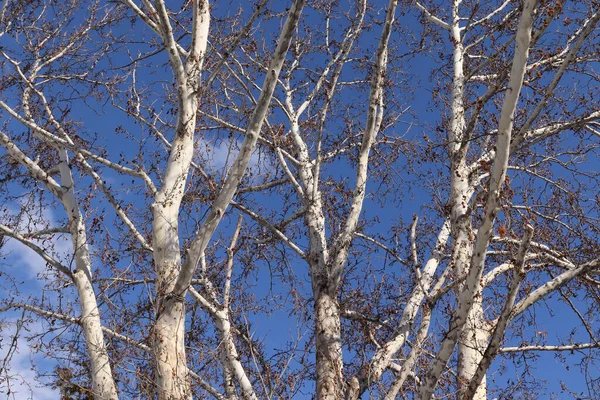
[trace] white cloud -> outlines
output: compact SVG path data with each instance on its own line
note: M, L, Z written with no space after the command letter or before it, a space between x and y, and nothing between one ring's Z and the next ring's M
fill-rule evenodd
M231 167L239 152L240 147L242 143L236 139L226 140L222 140L217 142L198 139L197 144L197 152L206 162L207 168L214 173L217 172L223 172ZM248 170L252 172L254 176L265 173L273 169L273 163L270 157L260 153L257 147L251 157Z
M10 350L11 356L6 366L6 370L2 370L0 378L0 397L12 400L24 400L28 399L37 400L54 400L59 398L59 394L58 390L52 389L50 385L45 385L39 382L36 378L36 372L32 370L32 363L34 363L42 368L47 369L53 365L44 359L43 355L33 353L27 341L22 335L26 331L22 329L21 334L14 342L13 347L13 338L17 329L17 320L13 320L3 323L0 327L0 359L3 363ZM43 328L39 322L27 325L28 335L40 332Z
M46 262L36 252L20 242L14 239L9 239L3 247L3 251L7 256L7 263L18 268L23 268L28 278L33 279L38 277L42 273L46 272ZM61 236L52 239L52 250L47 252L60 261L64 262L68 267L69 258L68 254L72 253L72 246L66 237ZM39 241L34 241L39 247L45 248L44 244Z
M5 238L6 242L2 248L2 252L6 257L7 264L11 265L24 271L27 278L34 279L40 274L46 271L46 262L33 250L15 239ZM37 217L31 218L27 217L26 213L22 213L19 222L15 228L18 233L23 234L50 227L55 227L59 226L53 212L50 208L44 208L41 212L36 210L30 211L28 213ZM35 244L43 249L51 256L67 266L70 264L72 256L72 244L66 235L55 234L48 241L36 240L32 240ZM18 214L18 210L12 210L8 209L9 213Z

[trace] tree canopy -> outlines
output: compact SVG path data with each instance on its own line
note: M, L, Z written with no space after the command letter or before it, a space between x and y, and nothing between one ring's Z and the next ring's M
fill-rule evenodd
M596 0L309 1L1 0L0 5L0 288L0 392L11 398L116 399L245 399L300 398L331 399L536 398L553 395L600 398L599 342L600 268L600 80L600 3Z

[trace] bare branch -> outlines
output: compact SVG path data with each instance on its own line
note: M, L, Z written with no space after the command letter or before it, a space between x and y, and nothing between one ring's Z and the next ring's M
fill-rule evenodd
M302 258L306 258L306 254L282 232L276 227L258 214L248 209L240 204L233 201L229 204L238 209L248 215L256 221L263 226L267 228L281 240L285 243L295 252Z
M424 14L428 20L439 26L444 29L448 30L452 30L450 25L434 15L418 2L415 2L415 4Z
M497 353L512 353L517 352L540 351L549 351L553 352L562 351L575 351L579 350L588 349L599 348L600 344L596 343L576 343L578 344L566 345L527 345L516 347L504 347L499 349Z
M225 210L230 203L246 170L260 133L277 80L304 4L304 0L295 0L289 12L288 17L282 31L257 105L251 119L247 130L245 139L239 154L229 172L227 179L213 204L210 212L191 245L183 266L173 290L176 293L183 293L189 286L200 256L206 247L224 214Z
M27 238L4 225L0 224L0 234L13 238L31 249L37 253L43 259L50 265L60 272L64 274L68 277L72 278L72 274L69 268L65 266L61 263L52 257L43 249Z
M527 225L515 260L515 267L513 270L513 275L508 294L490 341L479 364L475 373L470 381L466 395L468 397L473 397L484 377L486 372L491 364L497 353L505 334L506 327L509 322L514 303L520 287L520 284L525 275L524 263L527 250L531 241L534 230L532 226Z

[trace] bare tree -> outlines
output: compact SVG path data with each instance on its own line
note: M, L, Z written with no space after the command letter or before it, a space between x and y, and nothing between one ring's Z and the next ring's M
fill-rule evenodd
M7 261L2 267L4 326L17 326L2 344L1 388L14 399L24 395L16 389L11 361L26 336L35 350L54 357L51 370L37 364L40 384L55 387L63 398L253 399L310 396L318 399L403 398L431 399L438 396L478 399L538 390L527 382L538 351L552 351L586 371L588 397L595 398L600 388L590 367L597 360L599 239L598 158L600 112L596 101L600 6L596 1L417 1L413 2L317 1L214 3L203 0L170 3L163 0L71 1L67 2L3 0L0 15L1 94L0 165L0 245ZM542 310L567 305L571 333L548 345L546 329L536 329ZM515 383L488 382L501 359L523 377ZM26 334L29 318L44 321ZM428 121L423 106L437 110Z

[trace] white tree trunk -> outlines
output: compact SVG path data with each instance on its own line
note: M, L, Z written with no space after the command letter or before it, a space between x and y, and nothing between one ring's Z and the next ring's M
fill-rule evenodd
M190 390L184 343L185 325L185 309L183 301L174 301L168 303L158 317L154 329L154 339L153 346L155 358L155 382L158 392L158 398L162 400L183 399L192 399Z
M90 363L94 398L102 400L117 400L118 396L111 369L110 362L104 341L104 337L96 298L92 284L92 272L85 225L75 195L74 182L70 168L67 150L59 145L49 143L59 152L60 162L58 166L61 179L61 186L34 161L25 155L4 133L0 132L0 145L36 179L49 189L62 203L68 218L76 270L72 273L50 258L46 260L71 277L78 292L80 302L81 314L80 322L86 339L86 348ZM35 124L20 117L5 103L1 102L3 108L39 134L43 131ZM27 97L24 96L24 107L27 111Z
M533 16L536 0L526 0L523 9L516 36L516 44L508 89L504 98L500 120L496 145L497 150L491 171L483 220L477 232L465 283L458 297L458 307L453 316L448 333L442 342L437 356L426 376L419 392L419 399L426 400L432 398L436 385L452 354L470 314L476 296L481 289L480 282L490 240L498 209L500 194L505 179L508 162L514 115L523 82L529 51L533 21Z
M458 345L458 371L459 389L460 393L464 393L467 389L469 384L475 373L482 359L488 343L489 335L484 314L483 315L482 298L480 295L476 295L473 305L468 317ZM485 375L472 398L474 400L485 400L487 393L486 379Z
M181 269L181 259L178 229L179 209L183 196L194 149L193 145L200 78L207 44L210 21L209 4L208 0L194 2L193 9L192 35L190 49L185 62L182 61L179 48L174 38L168 13L163 0L156 0L155 4L159 25L159 32L167 49L173 73L178 85L179 108L177 125L162 186L156 197L152 207L153 217L153 241L156 278L155 288L157 296L153 348L155 356L155 382L160 400L191 399L191 393L185 351L185 316L184 295L173 295L172 292Z
M453 59L453 79L450 153L452 166L451 181L451 222L454 246L453 257L455 276L460 277L465 276L471 258L473 237L468 206L470 197L473 190L469 181L469 173L465 158L466 152L464 94L465 79L464 74L464 61L465 53L461 34L459 12L458 8L460 1L454 1L453 8L453 20L451 31L454 46ZM482 310L481 297L477 297L458 344L459 363L458 368L458 385L461 392L470 381L480 361L487 342L487 334L484 330L478 328L485 324L485 318ZM481 400L486 398L486 387L484 379L477 392L475 399Z
M93 387L94 398L100 400L114 400L118 399L117 393L112 374L109 357L106 350L97 302L92 284L88 276L84 270L78 269L73 273L73 280L78 292L81 310L81 317L80 321L86 340L87 351L90 362Z
M193 274L204 251L233 197L246 170L255 147L274 91L304 4L304 0L296 0L292 6L280 35L275 53L269 67L262 91L246 132L246 138L225 182L213 204L210 212L186 253L185 260L182 266L178 233L179 207L183 196L194 149L193 144L201 69L207 42L209 21L208 0L195 2L191 49L184 66L181 60L180 52L173 36L168 14L163 0L155 0L160 24L160 33L167 48L173 71L178 84L179 112L176 136L171 149L163 186L156 196L153 206L153 243L156 274L157 306L157 320L155 326L156 380L160 399L173 399L190 398L184 343L185 311L183 305L184 297L190 287ZM234 364L233 373L237 372Z
M193 106L196 102L190 99L191 104L183 104L180 113L179 123L163 186L156 196L153 208L153 241L156 282L157 304L153 348L155 355L155 382L160 399L191 399L184 344L185 326L185 309L182 297L169 297L181 268L181 260L178 228L179 206L184 192L185 184L193 151L193 136L196 118Z
M105 400L114 400L118 399L116 387L113 378L108 354L106 350L98 306L91 279L92 278L91 263L86 234L86 228L74 194L74 183L69 165L68 155L66 149L59 149L60 161L59 168L63 190L62 201L68 216L76 268L73 274L73 281L77 289L81 310L81 324L86 340L86 348L90 361L94 395L94 399Z
M317 398L323 400L337 400L343 398L344 389L343 370L343 364L341 342L340 317L339 306L334 294L331 294L325 291L319 291L315 300L316 355L317 363Z
M215 320L217 327L221 335L221 346L223 346L221 354L225 359L225 363L228 365L227 372L232 375L231 378L235 377L241 389L243 399L257 400L257 397L252 386L252 384L245 371L244 368L239 359L239 355L236 348L231 330L231 324L229 320L228 313L224 310L217 311Z

